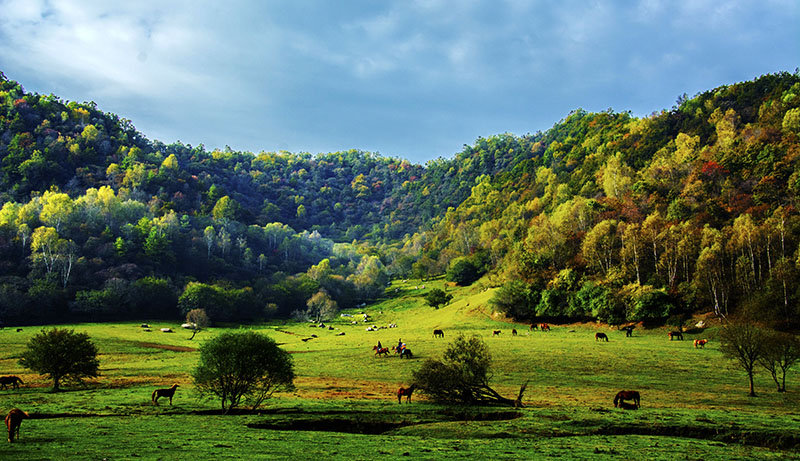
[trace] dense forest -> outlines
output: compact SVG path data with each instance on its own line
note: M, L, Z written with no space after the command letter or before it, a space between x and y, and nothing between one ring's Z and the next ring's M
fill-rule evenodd
M102 111L93 103L76 103L29 92L0 74L0 323L151 317L177 318L192 308L205 308L213 321L254 320L276 315L318 318L381 296L389 278L444 276L465 285L484 277L484 283L501 287L491 301L495 308L517 319L678 322L697 309L726 315L738 309L752 309L787 326L797 322L799 224L796 199L800 194L798 138L800 134L800 76L783 72L681 98L674 107L639 119L627 113L575 111L543 133L520 136L505 134L479 139L449 159L440 158L421 165L358 150L321 154L278 152L239 152L148 140L127 120Z

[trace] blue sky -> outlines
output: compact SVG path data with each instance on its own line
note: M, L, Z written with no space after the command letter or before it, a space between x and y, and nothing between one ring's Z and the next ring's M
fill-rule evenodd
M328 152L357 148L422 163L437 157L448 158L478 137L507 132L519 135L548 129L574 109L629 111L640 117L672 106L679 96L800 67L800 2L794 0L554 1L532 0L326 1L294 0L214 1L0 0L0 70L29 90L77 101L95 101L101 109L129 119L150 139L250 151Z

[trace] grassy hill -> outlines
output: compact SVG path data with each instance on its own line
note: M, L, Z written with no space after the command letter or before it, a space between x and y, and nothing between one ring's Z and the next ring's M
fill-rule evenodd
M444 288L443 280L395 282L387 291L391 297L328 323L334 331L288 321L239 327L267 333L292 354L297 372L296 392L278 395L256 414L218 415L218 402L197 399L189 376L198 359L197 346L228 328L213 328L202 332L193 340L175 324L151 323L152 332L143 331L139 322L66 325L89 334L100 350L101 377L58 394L47 393L49 382L16 364L25 344L39 328L0 329L0 374L20 375L26 384L19 390L0 390L0 411L19 406L35 417L23 423L21 441L0 445L0 456L23 459L106 458L180 459L199 458L297 459L319 456L355 459L430 458L611 457L661 459L684 457L700 459L796 458L800 425L799 373L795 369L787 380L789 392L778 395L766 373L757 374L758 398L747 398L746 376L722 357L712 327L683 341L668 341L665 329L635 330L633 338L601 324L554 325L551 333L529 332L526 326L493 318L486 307L493 290L476 284L471 287L445 287L456 298L438 311L426 306L422 295L433 287ZM481 336L494 358L492 386L505 395L514 395L522 382L529 381L522 409L449 407L435 405L416 393L411 404L396 404L396 388L408 384L412 373L426 358L438 358L450 340L458 334ZM611 399L620 389L637 389L643 394L640 411L615 410ZM385 347L393 345L401 338L415 353L414 360L374 356L372 349L379 339ZM180 383L173 406L150 404L152 389ZM701 336L712 340L705 349L693 349L691 339ZM593 340L595 331L607 332L610 342ZM386 326L393 323L398 327L366 331L367 325ZM445 339L433 338L433 328L444 329ZM157 331L166 325L177 331L171 334ZM362 311L371 317L365 324Z

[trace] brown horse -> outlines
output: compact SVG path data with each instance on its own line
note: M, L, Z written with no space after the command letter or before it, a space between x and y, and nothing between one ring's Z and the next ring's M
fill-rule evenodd
M4 376L0 378L0 386L2 386L2 389L7 389L7 385L12 385L15 390L19 387L19 384L24 384L20 378L16 376Z
M516 329L512 329L512 336L517 336L517 334L518 334Z
M152 402L156 405L158 405L158 398L165 397L169 398L170 404L172 406L172 400L176 390L179 385L174 383L171 388L165 389L158 389L154 390L151 396Z
M435 338L439 337L444 338L444 334L443 330L439 329L435 329L434 328L433 333L434 338Z
M607 342L609 341L608 337L605 333L599 332L595 334L595 339L596 341L600 340L601 341L605 340Z
M707 339L695 339L694 342L694 347L697 348L699 347L704 348L705 344L709 343Z
M678 331L671 331L667 334L672 342L673 338L681 340L684 340L682 332Z
M389 348L387 347L383 347L379 348L378 346L373 346L373 350L375 351L375 355L381 356L379 355L388 356L389 356Z
M632 404L638 409L640 406L640 395L638 391L621 391L616 394L614 399L614 403L615 407L620 407L620 405L624 403L624 400L631 400L635 403Z
M410 403L411 397L412 394L415 388L415 384L413 384L408 388L400 387L397 392L398 399L398 403L400 404L403 396L407 396L407 402Z
M14 408L9 412L5 418L5 422L8 430L8 442L13 443L15 433L18 440L20 436L20 428L22 420L30 417L29 414L17 408Z
M545 323L541 323L543 324L540 324L540 329L542 332L546 331L550 331L551 328L550 328L549 324Z
M501 330L494 330L493 332L493 336L499 336L501 332Z
M530 331L537 330L538 330L538 325L534 324L531 324L529 328Z

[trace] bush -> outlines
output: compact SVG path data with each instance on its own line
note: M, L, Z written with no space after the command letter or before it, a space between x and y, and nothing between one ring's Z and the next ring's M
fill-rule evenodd
M489 302L493 306L495 310L501 312L510 317L519 320L530 320L534 318L535 314L535 307L539 302L540 294L529 285L519 280L513 280L506 283L497 290Z
M237 407L244 401L249 401L252 410L256 408L276 391L293 389L294 369L291 355L279 348L275 341L266 335L248 331L243 333L226 332L206 342L200 348L200 362L193 373L194 382L201 395L219 397L222 409L226 413Z

